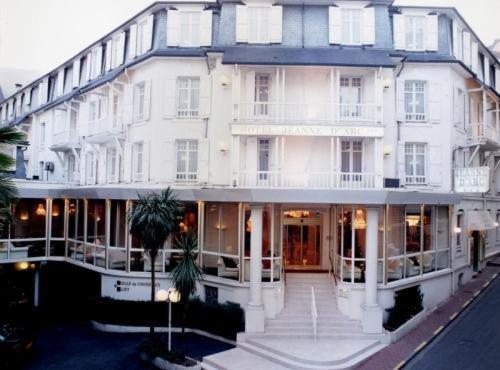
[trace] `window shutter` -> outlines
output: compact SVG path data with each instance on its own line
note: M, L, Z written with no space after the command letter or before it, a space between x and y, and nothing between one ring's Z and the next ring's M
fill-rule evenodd
M132 143L126 143L124 146L124 159L123 168L124 182L129 183L131 182L132 178Z
M169 78L165 80L164 90L165 88L164 95L164 116L170 118L176 117L176 78Z
M393 17L393 28L394 48L397 50L404 50L406 46L405 43L405 16L401 14L394 14Z
M112 40L108 40L106 44L105 64L105 71L109 71L111 68L111 59L113 46L113 42Z
M427 85L428 88L426 92L428 95L428 102L427 106L428 110L428 121L434 123L439 123L441 119L441 84L434 82L428 82Z
M479 64L478 57L478 43L473 41L471 44L471 67L474 73L478 74L478 68Z
M202 139L198 141L198 172L197 176L198 182L203 183L208 183L209 179L209 139Z
M246 5L236 5L236 42L244 43L248 41L248 9Z
M375 9L372 7L369 7L362 9L362 20L363 44L370 45L375 44Z
M341 9L338 7L329 7L329 44L340 44L342 39L341 30L342 30L341 25Z
M397 90L396 103L396 119L400 121L404 121L405 119L405 95L404 86L405 88L404 80L398 79L396 83Z
M145 81L144 100L144 120L148 120L150 118L151 102L151 91L152 85L151 80L147 80L149 81Z
M58 71L57 80L57 89L56 96L58 97L62 95L63 95L64 87L64 68Z
M149 182L149 173L150 153L150 143L149 141L145 141L143 142L142 169L142 181L145 182Z
M438 15L427 15L426 20L425 41L426 45L425 46L427 51L438 51Z
M124 85L123 102L123 123L128 124L132 123L133 119L133 101L134 89L133 85L129 84Z
M464 31L463 34L463 60L466 65L470 67L471 65L471 37L470 32Z
M162 166L161 181L166 182L173 182L174 179L176 154L175 149L175 140L168 140L163 143L162 149L163 148L163 154L162 159L163 157Z
M397 149L398 151L398 170L400 182L402 184L404 184L406 179L405 156L405 143L400 142Z
M167 13L167 46L172 46L174 47L179 45L179 11L175 10L169 9Z
M233 68L232 80L231 83L232 103L233 119L237 120L238 118L239 120L239 110L242 108L240 107L241 101L241 71L239 68L236 72Z
M495 88L497 92L500 92L500 68L496 68L495 71Z
M204 76L200 78L200 104L199 102L200 110L200 118L209 118L211 110L211 76Z
M144 52L147 51L151 50L152 46L153 33L154 15L155 14L152 14L147 17L147 20L145 28L142 35L143 39L143 42Z
M119 35L118 39L117 48L117 58L115 67L120 65L123 64L124 60L125 42L125 32L123 32Z
M132 24L129 30L128 52L128 58L131 59L135 58L137 54L137 24Z
M491 85L490 76L490 62L488 58L487 58L485 54L483 57L484 63L484 81L486 85Z
M442 153L441 146L437 145L429 145L428 156L426 159L428 159L428 180L429 185L438 186L442 183Z
M454 20L452 23L452 34L453 50L453 54L455 57L455 58L459 59L459 51L458 47L459 43L459 39L458 41L459 35L458 25Z
M92 53L88 53L87 56L86 60L87 60L86 64L85 75L85 80L86 82L90 81L92 60Z
M270 7L270 43L282 43L282 18L283 20L282 5L275 5Z
M97 48L96 55L96 61L95 59L93 78L96 78L101 75L102 67L102 56L103 48L104 47L100 46Z
M72 74L73 80L72 84L73 88L74 88L79 86L80 74L80 65L81 67L80 57L73 62L73 76Z
M212 42L212 11L210 10L205 10L201 12L200 17L200 38L199 36L201 46L211 46Z

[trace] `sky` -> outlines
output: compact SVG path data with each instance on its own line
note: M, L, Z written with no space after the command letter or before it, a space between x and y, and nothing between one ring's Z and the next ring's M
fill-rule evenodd
M45 73L56 67L152 3L152 0L0 0L0 67L27 69ZM455 6L486 45L490 45L495 39L500 38L500 0L395 0L395 5Z

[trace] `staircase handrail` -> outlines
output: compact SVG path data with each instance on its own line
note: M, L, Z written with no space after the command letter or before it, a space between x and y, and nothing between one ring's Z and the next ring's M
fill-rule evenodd
M315 298L314 287L311 286L311 314L313 330L314 338L315 342L317 342L317 322L318 316L316 302Z

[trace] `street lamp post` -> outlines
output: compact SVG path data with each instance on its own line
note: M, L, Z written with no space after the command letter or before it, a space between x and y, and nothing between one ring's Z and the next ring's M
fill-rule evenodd
M168 324L168 351L171 352L171 327L172 307L172 303L178 303L181 297L179 292L175 288L171 288L167 290L162 289L156 292L156 301L166 302L165 301L169 303Z

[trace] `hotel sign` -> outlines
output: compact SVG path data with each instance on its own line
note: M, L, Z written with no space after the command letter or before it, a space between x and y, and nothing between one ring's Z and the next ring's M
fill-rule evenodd
M254 125L232 124L232 135L239 135L264 136L326 136L349 137L383 137L384 133L384 127L344 126L335 126L293 125L276 125L272 124L264 125Z
M455 169L455 192L460 193L479 193L488 192L490 185L490 171L489 167L472 167L468 168L459 168Z

